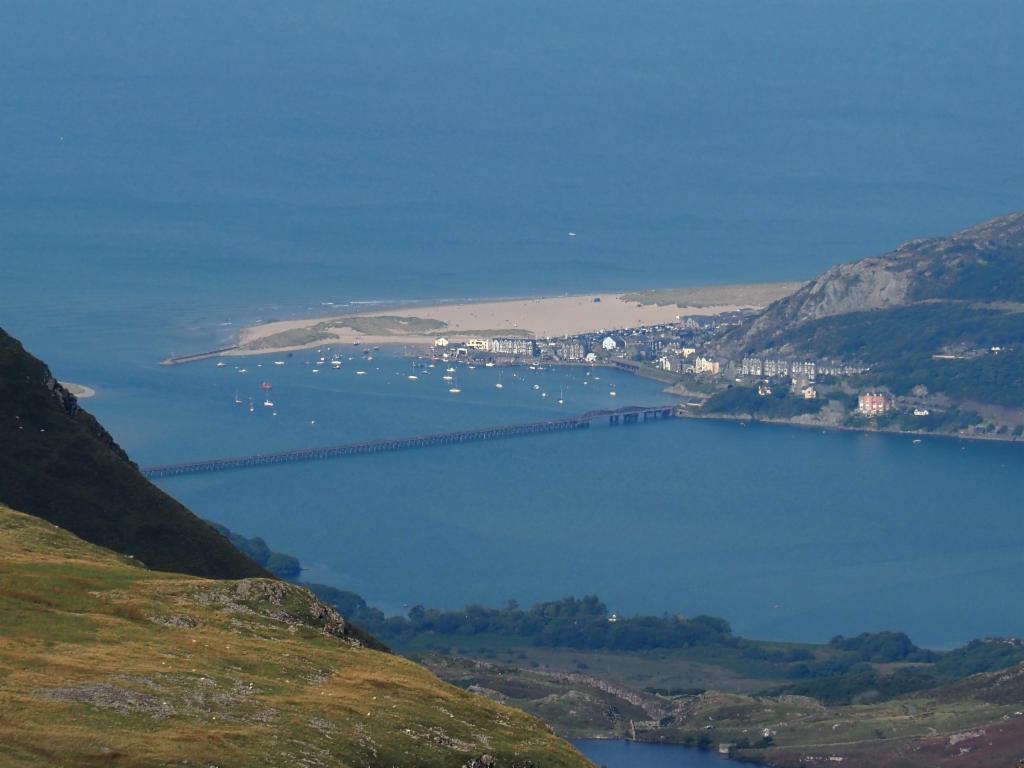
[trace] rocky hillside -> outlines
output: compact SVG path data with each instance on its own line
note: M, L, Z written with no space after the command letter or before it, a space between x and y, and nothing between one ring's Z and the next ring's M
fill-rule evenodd
M365 647L340 615L300 587L269 579L215 581L147 570L129 558L89 544L44 521L0 507L0 762L5 766L157 765L408 766L494 766L498 768L584 767L588 764L569 744L554 737L540 721L444 683L413 662Z
M1024 213L1016 213L989 221L947 237L913 240L884 255L834 267L787 297L775 302L746 324L729 335L725 341L731 352L756 351L782 346L797 326L840 315L898 308L922 302L967 302L977 304L1024 303Z
M89 541L136 558L153 568L219 578L234 578L270 575L250 559L239 552L223 536L144 478L125 453L95 419L85 411L43 363L27 352L17 340L0 330L0 502L52 522Z

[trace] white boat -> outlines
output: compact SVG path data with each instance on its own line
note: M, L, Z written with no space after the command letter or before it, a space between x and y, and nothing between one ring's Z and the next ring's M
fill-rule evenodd
M285 365L285 361L282 361L278 360L280 361L275 361L274 364L278 366L282 366Z
M455 372L456 369L453 367L448 367L447 369L446 367L446 372L451 373Z
M356 373L356 375L361 376L366 374L366 372L362 370L358 370L354 373Z
M490 367L495 367L495 363L492 361L487 361L489 362L485 363L485 367L492 368Z
M226 363L222 361L218 361L220 362L217 362L216 367L225 367L226 365Z
M266 407L272 407L275 405L274 404L269 398L264 401L263 405Z
M499 371L498 382L494 385L498 389L502 389L503 387L501 371Z
M611 390L609 393L610 396L615 397L617 394L615 390Z
M442 380L447 381L452 381L453 377L451 375L445 374L447 375L442 376Z
M254 412L254 403L252 398L250 398L249 407L249 409L250 413Z
M557 401L559 405L565 404L564 403L564 392L563 388L560 387L560 393L558 401Z
M546 398L547 397L547 393L546 392L542 392L541 394L542 398Z
M238 368L238 373L241 374L245 374L247 373L247 369L243 368L239 369Z
M531 387L535 390L539 390L540 389L540 385L539 384L535 384Z
M340 360L333 360L331 364L334 369L338 369L340 368L342 364Z
M454 394L460 394L462 390L456 386L454 386L448 389L449 393Z
M418 380L418 376L413 374L411 374L407 376L407 380L408 379L413 381Z
M321 371L319 370L321 369L315 368L313 370L312 368L312 373L317 374Z
M235 404L242 404L242 400L239 396L239 394L237 390L236 391L234 401Z

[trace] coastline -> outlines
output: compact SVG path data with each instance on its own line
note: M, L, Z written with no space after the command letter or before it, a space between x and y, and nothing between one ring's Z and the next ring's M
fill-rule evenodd
M78 400L86 399L96 396L96 391L94 388L80 384L71 382L61 381L60 384Z
M962 440L1024 444L1024 439L1011 436L979 434L957 434L917 430L909 431L885 428L859 427L816 423L783 419L774 419L754 418L743 415L719 414L701 414L683 407L676 410L676 418L751 424L761 424L819 430L823 432L845 432L869 434L880 434L909 437L919 439L927 437L948 440Z
M430 346L440 335L456 342L479 336L515 336L535 338L552 338L590 333L609 332L673 322L685 316L711 316L743 310L756 310L796 289L797 283L758 284L650 291L630 294L610 292L543 297L471 300L417 304L292 320L277 321L244 327L239 331L236 346L200 355L233 355L287 353L328 344L400 345Z

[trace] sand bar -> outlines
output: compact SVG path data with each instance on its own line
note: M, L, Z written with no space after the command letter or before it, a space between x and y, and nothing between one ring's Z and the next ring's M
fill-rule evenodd
M718 286L680 291L686 306L665 301L668 291L650 292L658 300L647 300L644 293L627 295L610 293L542 298L483 301L377 310L370 312L273 322L245 328L240 332L238 348L229 354L269 353L309 348L326 344L425 345L442 336L454 342L474 337L512 336L553 337L622 329L673 322L684 316L708 316L750 308L758 308L795 290L799 284L786 283L749 286ZM716 303L701 301L702 295Z
M96 392L93 388L83 385L70 382L58 382L77 399L86 399L95 396Z

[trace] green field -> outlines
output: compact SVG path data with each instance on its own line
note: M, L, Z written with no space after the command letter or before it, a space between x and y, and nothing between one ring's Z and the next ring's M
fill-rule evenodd
M302 588L272 580L215 581L145 570L131 559L85 543L44 521L0 507L0 762L5 766L163 765L458 766L488 753L503 766L585 766L587 761L535 719L440 682L430 673L407 659L362 647L340 616Z

